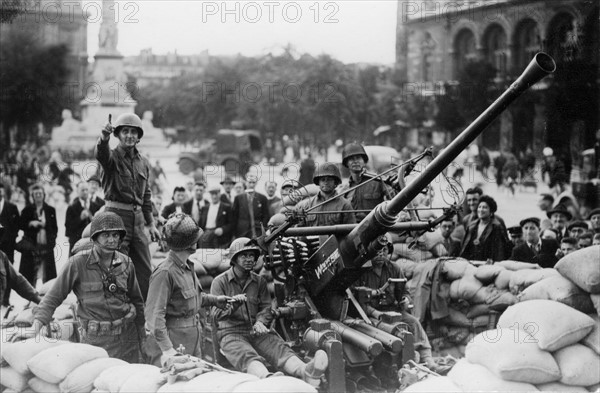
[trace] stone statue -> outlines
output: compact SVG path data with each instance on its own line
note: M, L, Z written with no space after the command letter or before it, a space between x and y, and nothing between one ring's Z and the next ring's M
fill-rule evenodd
M102 22L99 34L99 51L105 53L118 53L117 49L118 39L118 31L114 13L115 7L114 0L104 0L103 3Z

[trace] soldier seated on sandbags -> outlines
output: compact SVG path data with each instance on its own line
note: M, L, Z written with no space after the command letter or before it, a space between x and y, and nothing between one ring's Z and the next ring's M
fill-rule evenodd
M435 370L437 366L433 359L432 354L431 345L424 329L418 319L409 313L409 307L411 300L407 290L398 291L395 285L403 285L395 283L388 283L388 279L404 279L405 277L399 266L390 261L390 256L393 250L392 243L387 243L387 246L382 248L372 260L370 268L364 272L354 286L355 288L360 287L370 288L373 292L369 303L365 305L365 311L369 316L379 319L383 312L387 312L392 311L401 313L402 317L401 321L407 324L414 337L414 346L419 356L419 361L426 364L430 368ZM369 268L368 263L362 267Z
M55 283L42 300L41 304L33 312L35 319L33 325L36 335L40 334L41 328L50 322L55 310L65 299L72 289L78 300L77 315L81 342L104 348L110 357L119 358L131 363L139 362L140 341L145 338L143 300L136 277L133 263L127 255L117 251L126 235L126 231L122 219L114 212L103 212L95 215L91 223L91 237L93 244L91 249L80 252L69 258L68 263L57 278Z
M311 362L305 363L284 343L283 339L269 328L273 319L271 311L271 298L268 291L266 280L252 271L260 255L260 249L248 238L240 237L230 245L231 268L215 278L212 284L211 293L218 296L228 295L234 299L232 306L224 310L213 307L212 312L217 324L217 337L222 352L229 362L238 370L264 378L272 375L264 364L265 360L278 369L290 375L304 380L314 386L318 386L321 377L329 365L327 355L323 350L317 350Z
M194 270L194 263L188 259L196 250L196 245L203 233L192 217L183 213L175 213L170 216L163 229L163 237L170 250L165 260L161 262L151 275L148 296L146 303L146 325L149 331L149 336L144 346L144 350L151 363L160 366L165 365L170 358L178 354L178 350L183 347L183 353L201 358L201 337L202 327L200 323L201 308L207 306L215 306L223 309L227 307L230 296L214 296L203 292Z

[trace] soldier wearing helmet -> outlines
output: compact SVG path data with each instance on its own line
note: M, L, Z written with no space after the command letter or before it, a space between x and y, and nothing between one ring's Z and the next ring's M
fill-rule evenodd
M220 308L226 308L230 298L226 296L215 296L204 293L195 273L194 263L188 259L196 250L196 245L203 233L191 216L181 213L175 213L166 222L163 229L163 237L170 250L166 258L157 266L150 279L150 287L146 304L146 325L149 331L149 337L145 346L146 355L150 358L152 363L158 366L162 366L173 356L177 354L177 350L181 345L185 348L183 353L201 357L201 326L200 322L202 307L213 306Z
M268 328L273 320L271 309L271 299L265 278L252 271L261 253L260 248L248 238L242 237L233 241L229 251L232 267L215 278L211 287L211 294L219 296L231 296L233 300L231 307L224 310L213 308L212 312L217 325L217 337L222 352L229 362L238 370L264 378L271 375L264 364L264 360L288 374L302 379L317 386L328 364L328 358L324 351L318 350L310 363L304 363L282 339Z
M308 213L304 221L306 222L299 224L305 226L321 226L343 224L351 224L356 223L356 219L349 201L342 196L337 194L336 189L341 183L341 175L339 169L335 163L328 162L318 165L313 178L313 182L319 187L319 192L315 195L298 203L295 208L297 211L308 210L318 205L320 206Z
M342 155L342 164L349 169L350 173L348 188L352 188L358 185L362 185L354 190L342 194L350 201L352 208L358 211L355 213L358 220L362 220L367 214L383 201L392 197L390 191L380 178L368 181L376 176L366 172L366 165L369 158L363 146L357 143L350 143L344 147Z
M114 126L109 122L102 131L102 135L96 146L96 157L102 167L104 173L102 181L106 202L106 211L116 212L123 219L127 233L121 244L121 251L130 256L134 263L142 295L147 296L149 278L151 273L151 258L149 248L149 241L144 230L144 226L148 227L152 240L159 239L161 235L156 228L152 212L151 190L149 182L151 167L147 159L142 156L136 146L143 135L143 129L142 122L136 114L126 113L117 118ZM109 139L112 132L120 140L119 145L112 151L109 147Z
M34 331L39 335L43 326L51 322L54 311L60 305L72 290L78 298L77 316L81 342L104 348L110 357L115 357L130 362L139 362L140 341L145 340L143 299L139 288L133 263L128 256L118 251L120 244L127 234L120 216L111 212L100 212L91 221L91 238L93 242L91 249L82 251L71 257L66 266L60 273L51 289L43 298L38 308L34 310Z

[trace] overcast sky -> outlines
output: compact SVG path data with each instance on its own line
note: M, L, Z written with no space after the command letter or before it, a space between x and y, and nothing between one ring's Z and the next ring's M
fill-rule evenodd
M395 56L395 33L397 0L353 0L342 1L310 0L286 1L238 1L130 0L117 2L119 35L118 48L123 55L137 55L141 49L152 47L154 54L163 54L176 50L181 54L197 54L208 48L210 55L231 55L240 53L249 57L274 52L290 42L301 54L307 52L313 55L328 54L346 63L358 62L393 63ZM88 31L88 52L92 57L97 51L100 22L91 20Z

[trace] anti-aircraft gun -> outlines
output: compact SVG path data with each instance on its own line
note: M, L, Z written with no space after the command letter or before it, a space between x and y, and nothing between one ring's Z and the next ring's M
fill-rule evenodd
M360 389L394 388L393 381L397 381L396 370L413 355L410 335L391 313L380 320L372 320L367 317L348 289L363 274L362 266L387 244L384 235L388 231L415 230L420 231L433 229L442 219L425 222L396 223L396 216L426 187L517 97L538 81L555 70L554 60L545 53L538 53L520 77L413 180L402 189L392 200L381 203L356 225L340 225L325 227L293 227L299 219L292 213L283 224L258 239L259 244L269 256L265 264L276 280L274 313L278 332L302 355L320 348L328 353L330 364L326 377L328 391L350 391ZM308 235L322 235L317 247L312 247L303 240ZM452 213L450 208L445 214Z

